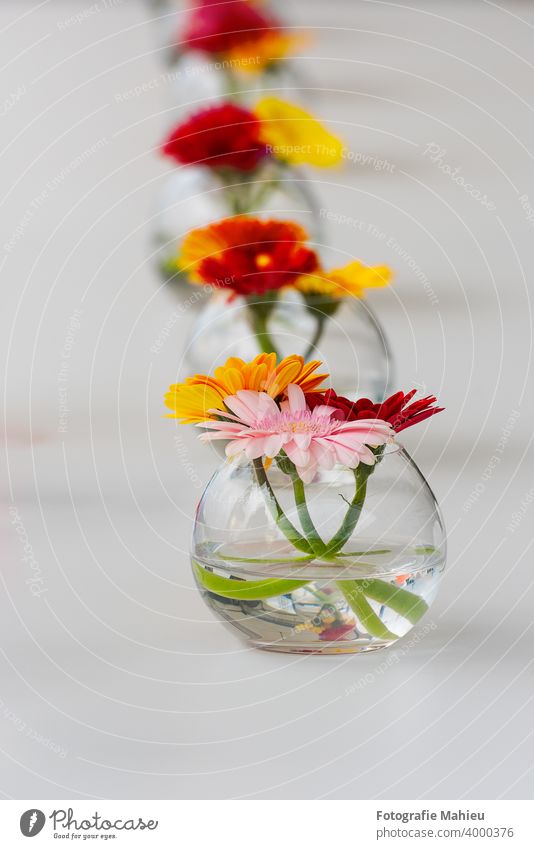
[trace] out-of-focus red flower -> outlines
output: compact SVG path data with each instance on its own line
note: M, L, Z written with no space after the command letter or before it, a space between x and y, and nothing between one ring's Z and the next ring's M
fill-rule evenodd
M341 640L348 634L354 630L354 623L343 624L336 624L326 629L319 634L319 639L323 641L334 641Z
M279 23L272 16L268 16L258 8L245 0L233 0L233 2L205 3L191 10L184 34L181 39L188 47L212 54L222 54L229 53L245 41L252 43L255 39L262 40L266 34L277 32L281 29Z
M406 394L402 392L397 392L380 404L376 404L368 399L360 399L354 402L342 396L338 396L335 391L330 389L325 393L306 393L306 400L310 409L323 404L333 407L339 411L339 417L347 421L352 421L360 419L378 418L388 422L397 432L416 424L443 410L435 405L437 400L435 396L428 396L409 403L417 391L415 389Z
M318 258L315 252L304 244L308 237L304 229L292 221L265 220L244 216L236 216L190 232L183 242L180 257L180 264L191 276L194 282L207 283L240 295L258 295L292 284L301 275L318 268Z
M162 145L162 152L182 164L198 164L211 168L230 167L243 171L252 171L267 154L266 147L260 138L261 123L252 111L231 103L224 103L197 112L174 128Z

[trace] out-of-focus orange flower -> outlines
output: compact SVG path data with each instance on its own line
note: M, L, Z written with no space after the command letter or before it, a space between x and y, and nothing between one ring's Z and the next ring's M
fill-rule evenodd
M316 253L304 244L308 238L306 231L299 225L291 221L265 220L244 216L236 216L190 232L184 240L179 257L179 266L189 274L193 282L206 283L239 295L261 295L269 291L293 284L301 276L314 272L319 265Z

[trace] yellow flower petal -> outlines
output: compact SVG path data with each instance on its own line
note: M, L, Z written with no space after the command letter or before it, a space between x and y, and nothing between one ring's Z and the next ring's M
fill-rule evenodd
M333 298L352 297L360 298L364 297L366 288L380 288L389 285L393 276L390 268L384 265L374 267L366 266L358 261L353 261L345 266L318 274L301 276L296 283L296 288L304 294L323 295Z
M363 297L366 288L381 288L387 286L391 282L392 276L392 272L390 268L384 265L373 267L366 266L356 260L343 267L337 269L333 269L328 275L331 281L344 290L346 295L351 295L355 297Z
M254 112L262 123L261 132L262 139L275 157L290 164L307 164L319 167L329 167L337 164L342 160L343 146L341 140L331 133L312 115L294 104L272 97L265 97L257 103Z
M218 410L223 416L227 411L223 400L241 389L249 389L266 392L274 398L281 396L286 390L289 383L299 384L304 391L322 391L318 387L328 375L318 375L314 373L321 364L318 360L306 365L302 357L293 355L283 359L277 366L275 354L261 354L248 363L238 358L229 358L226 363L215 370L214 377L206 375L197 375L187 379L184 383L172 385L165 397L165 405L174 412L170 416L179 419L183 424L207 421L218 417L209 410Z
M271 376L265 391L273 397L277 397L290 383L294 383L302 370L303 359L295 357L290 357L285 359Z
M182 419L182 423L193 423L205 421L212 417L207 411L213 408L218 409L223 406L221 393L207 385L176 384L171 387L165 397L165 405L174 412L171 417Z

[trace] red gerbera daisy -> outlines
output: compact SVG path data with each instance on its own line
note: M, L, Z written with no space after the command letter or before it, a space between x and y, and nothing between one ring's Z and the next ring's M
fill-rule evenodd
M190 48L204 51L211 54L224 54L243 43L244 38L248 42L256 38L261 39L269 32L277 31L281 28L275 18L269 17L245 0L233 0L233 2L209 3L192 10L186 30L182 39Z
M253 170L267 154L266 147L260 138L261 123L251 110L229 103L224 103L197 112L174 128L162 145L162 152L182 164L200 164L210 168L229 167L244 171Z
M289 221L267 220L238 216L190 232L183 242L179 259L181 265L195 280L229 290L241 295L260 295L293 283L300 275L318 269L318 259L316 253L304 244L308 237L306 231L296 223Z
M310 409L323 404L334 407L339 411L339 415L343 420L350 421L361 419L378 418L388 422L397 433L408 427L414 425L445 409L435 406L437 399L433 396L427 396L409 404L417 390L413 389L407 395L399 391L380 404L376 404L368 399L360 399L354 402L342 396L337 395L334 390L329 390L325 393L306 393L306 400Z

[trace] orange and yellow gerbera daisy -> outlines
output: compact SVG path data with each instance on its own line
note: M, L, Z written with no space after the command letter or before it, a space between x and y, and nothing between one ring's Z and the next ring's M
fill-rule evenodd
M303 243L309 238L306 232L300 225L290 221L265 220L244 216L237 216L191 231L182 244L178 262L181 268L188 273L193 282L206 283L243 296L258 295L293 284L300 276L314 272L319 266L317 254Z
M392 270L387 266L366 266L358 261L354 261L343 267L303 276L296 281L295 287L305 295L313 295L326 296L333 299L348 297L362 298L368 288L381 288L389 285L392 278Z
M331 133L311 114L293 104L274 97L265 97L257 103L253 110L260 122L260 137L267 147L267 151L276 158L293 165L307 164L317 167L327 167L336 165L342 160L344 147L340 139Z
M277 363L276 355L262 353L249 362L236 357L230 357L224 365L215 369L214 376L199 375L189 378L183 383L171 385L165 397L165 405L174 412L168 416L179 419L184 424L201 422L216 419L217 415L210 410L219 410L222 416L228 413L224 403L225 398L236 394L238 390L246 389L267 393L274 399L283 396L289 384L295 384L301 387L303 392L321 392L326 390L320 386L329 374L316 374L320 361L305 363L302 357L295 355L288 356Z
M355 260L342 267L326 270L321 267L317 253L305 244L308 238L306 231L297 223L290 221L266 220L243 215L223 220L188 233L172 266L187 273L191 283L208 284L244 297L262 296L285 287L293 287L306 296L321 296L334 302L346 297L363 298L367 289L387 287L392 280L392 271L387 265L367 266Z

